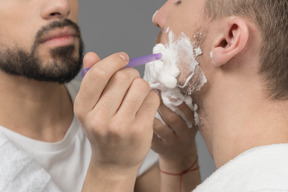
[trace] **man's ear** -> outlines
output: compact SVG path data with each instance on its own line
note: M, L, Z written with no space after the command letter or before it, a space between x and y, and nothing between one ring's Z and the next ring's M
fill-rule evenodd
M211 52L211 56L213 56L213 62L216 66L220 66L226 63L234 57L244 49L247 44L247 43L249 36L249 32L248 27L245 21L246 20L244 20L240 18L230 17L222 20L220 24L216 26L214 43Z

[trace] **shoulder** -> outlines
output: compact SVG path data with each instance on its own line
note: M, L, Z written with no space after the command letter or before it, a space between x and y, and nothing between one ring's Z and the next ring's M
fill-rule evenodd
M201 191L210 192L232 192L251 192L249 191L258 192L265 192L284 191L288 191L288 153L287 155L288 148L288 144L276 144L278 145L273 145L258 147L247 151L240 155L223 166L216 171L200 185L193 192L203 192Z
M50 191L47 189L52 189L56 192L60 191L59 189L52 180L51 176L28 154L22 150L16 147L5 135L0 132L0 152L1 156L0 171L0 191L12 192L17 191L21 191L24 189L28 191L34 192L39 191Z

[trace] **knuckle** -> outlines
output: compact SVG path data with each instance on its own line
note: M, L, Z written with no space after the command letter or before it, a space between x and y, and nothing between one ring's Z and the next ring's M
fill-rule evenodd
M119 118L115 116L115 117L112 118L110 122L109 120L109 126L111 130L115 130L115 131L119 130L118 131L122 129L125 129L128 125L127 120L126 122L123 118Z
M135 69L129 68L125 69L119 71L114 74L113 78L114 78L119 81L126 81L131 80L132 82L132 79L138 78L140 77L140 73Z
M107 123L108 121L106 120L106 116L101 114L101 113L99 114L90 114L88 119L87 125L95 132L99 133L103 133L106 129L108 127L108 123Z
M142 125L132 123L130 119L123 118L123 116L115 116L109 123L109 131L112 136L123 139L128 139L132 137L135 138L138 136L142 126L146 128L146 126Z
M91 75L92 80L95 80L96 81L100 79L104 79L108 78L108 75L105 70L103 70L100 68L96 68L96 69L94 68Z
M150 90L150 86L148 82L140 78L136 78L133 82L132 86L133 86L138 89L144 91L142 92L147 92L147 94Z
M133 68L128 68L127 70L133 74L137 79L138 77L139 79L140 75L139 71Z
M126 126L125 123L121 123L121 121L110 121L109 126L108 124L109 129L108 127L109 136L110 135L114 137L120 138L124 137L125 133L124 132Z
M124 70L122 70L117 72L116 72L114 76L112 77L117 81L126 81L131 79L131 75L129 74L130 73Z

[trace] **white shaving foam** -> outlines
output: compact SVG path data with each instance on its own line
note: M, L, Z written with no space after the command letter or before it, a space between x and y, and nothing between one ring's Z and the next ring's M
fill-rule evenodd
M170 28L168 27L165 32L166 33L168 33L170 30Z
M165 32L168 33L169 41L167 44L156 44L153 50L153 53L161 53L162 57L161 60L154 61L146 64L145 68L144 79L148 81L151 87L151 88L160 90L162 99L164 104L170 109L180 115L186 123L189 128L193 128L193 124L185 117L184 113L177 108L177 106L181 105L184 101L189 108L194 111L195 124L199 124L199 119L197 111L198 107L196 104L193 104L191 94L196 91L199 91L203 85L208 81L200 68L198 63L196 57L202 54L202 51L200 47L196 47L197 42L191 43L190 39L182 32L176 40L173 33L168 27ZM182 86L178 81L180 75L185 77L185 82ZM159 113L155 116L164 124L165 124ZM185 88L189 91L184 95L180 90ZM182 71L178 68L181 67Z
M210 58L213 59L213 52L211 50L210 54Z

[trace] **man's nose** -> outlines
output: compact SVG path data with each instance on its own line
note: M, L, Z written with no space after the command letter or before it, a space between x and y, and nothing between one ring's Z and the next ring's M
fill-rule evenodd
M69 0L45 0L41 5L41 14L42 18L47 19L61 19L65 18L69 15L71 10L71 6L69 2Z
M169 0L158 10L157 10L153 16L152 21L155 26L160 28L163 29L165 28L167 21L169 17L175 6L173 0Z

